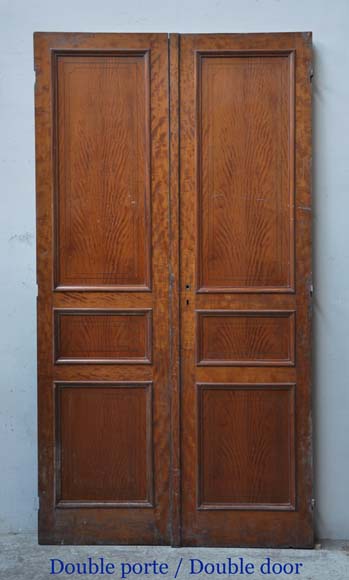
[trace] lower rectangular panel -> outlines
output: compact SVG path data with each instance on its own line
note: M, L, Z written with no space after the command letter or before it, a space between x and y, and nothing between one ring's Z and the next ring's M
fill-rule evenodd
M198 509L223 510L295 510L295 452L294 429L294 385L290 384L277 385L271 384L197 384L198 417Z
M152 383L76 383L56 383L56 445L56 506L60 508L105 507L152 507L153 503L152 430Z
M183 422L181 443L182 447L182 543L187 546L238 547L280 547L309 548L313 546L312 518L311 502L304 496L304 486L298 481L307 467L306 447L307 442L299 444L299 425L302 418L304 398L296 382L215 382L203 381L193 383L193 387L185 390L182 398Z

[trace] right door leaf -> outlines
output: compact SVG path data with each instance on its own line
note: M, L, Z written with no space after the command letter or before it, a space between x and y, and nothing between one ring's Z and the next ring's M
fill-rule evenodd
M180 39L180 160L182 319L182 491L183 543L187 545L229 545L310 547L313 542L311 495L310 321L311 241L311 170L311 88L309 74L311 59L311 33L287 33L283 34L210 35L183 35Z

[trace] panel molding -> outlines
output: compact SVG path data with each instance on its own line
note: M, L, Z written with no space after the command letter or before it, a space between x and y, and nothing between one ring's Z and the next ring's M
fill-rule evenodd
M151 106L150 83L150 49L119 49L51 49L52 82L52 130L53 152L53 182L54 186L53 195L54 226L53 239L54 246L53 251L53 272L52 289L56 292L92 292L96 291L111 292L152 292L152 238L151 179L150 175L151 159ZM80 57L84 59L90 57L144 58L145 90L145 165L144 206L145 207L144 220L145 238L139 243L140 247L145 247L144 255L145 263L144 283L135 284L123 283L93 283L89 284L83 283L61 283L60 253L60 224L62 218L59 205L61 192L59 176L60 167L59 150L59 123L58 63L60 57ZM112 274L100 273L98 277L93 275L92 279L102 278ZM88 272L79 276L91 278Z
M296 310L259 309L248 310L236 309L199 309L195 311L196 313L196 362L197 366L290 366L295 367L295 356L296 350L295 346L296 336ZM204 358L204 327L203 329L204 318L211 318L209 317L236 318L251 318L255 317L272 318L286 318L289 320L288 339L288 357L283 359L261 358L241 359L223 359L218 357Z
M153 429L152 425L153 407L153 381L140 381L136 382L128 381L53 381L54 419L55 440L54 447L55 476L54 487L55 507L60 509L99 508L154 508L154 485L153 462ZM108 500L104 501L88 500L67 500L61 498L61 486L62 464L61 456L62 448L61 442L60 413L60 392L66 388L100 388L98 387L111 388L144 388L147 392L146 422L147 426L146 456L147 496L146 500L129 501L125 500L112 501Z
M296 446L295 435L296 383L210 383L206 382L204 383L196 383L196 398L197 418L196 429L197 447L198 451L197 455L196 476L196 509L200 511L296 511ZM202 408L202 395L205 390L238 390L243 391L264 390L285 391L289 392L289 481L290 501L283 503L264 503L258 502L254 503L236 502L206 502L202 500L203 494L202 486L203 484L203 463L202 459L203 455Z
M128 364L148 364L152 364L152 308L137 309L88 308L53 308L54 342L54 364L62 365L65 364L113 364L121 365ZM145 350L144 357L127 357L123 358L119 357L74 357L60 356L61 348L61 316L83 316L85 315L92 316L106 315L115 316L135 316L144 317L145 329Z
M196 64L195 68L196 74L196 115L197 137L196 160L197 200L197 232L196 259L197 266L196 279L196 293L208 294L233 293L282 293L295 294L295 288L295 154L295 57L296 51L292 49L268 50L261 49L223 50L215 49L213 50L199 50L195 51ZM202 63L203 59L242 57L255 57L288 57L289 63L289 175L289 250L288 283L284 285L258 285L254 286L238 285L222 286L218 284L206 285L203 281L203 259L204 261L202 242L203 238L202 231L202 193L203 189L202 178L203 165L202 160Z

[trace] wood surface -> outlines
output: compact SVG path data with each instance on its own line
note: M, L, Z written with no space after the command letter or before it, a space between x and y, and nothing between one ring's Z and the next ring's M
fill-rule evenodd
M170 395L171 399L171 538L171 546L181 546L181 451L180 447L181 427L181 398L180 394L181 384L180 337L180 253L179 249L180 232L179 228L180 210L179 183L179 162L180 154L179 147L180 143L179 138L179 48L180 34L171 34L169 38L169 53L170 73L169 77L170 91L170 224L170 330L171 365Z
M129 364L136 363L150 364L152 357L152 310L144 310L71 309L54 309L55 318L54 322L55 342L55 362L60 364L85 363L108 363Z
M39 479L39 543L102 544L168 544L171 540L170 517L170 417L169 382L170 378L169 315L169 127L168 40L166 34L85 34L44 32L35 34L37 199L38 361Z
M49 544L161 544L201 546L313 547L312 498L311 349L311 33L189 35L44 33L35 33L37 201L39 509L39 542Z
M113 505L115 507L153 507L152 426L152 383L78 383L56 383L56 431L59 453L57 453L56 502L57 507L80 508L82 503L86 507L95 508Z
M282 34L241 34L181 35L179 55L180 95L180 216L181 330L181 434L182 544L192 546L312 547L313 543L311 417L311 93L311 33L286 33Z
M233 509L248 510L295 510L294 431L294 385L209 384L197 385L198 413L198 509L219 510Z
M205 310L196 312L197 354L197 365L233 365L238 366L242 365L251 366L266 365L275 366L286 365L290 366L294 365L295 343L295 313L291 311L282 311L274 310L270 311L236 310Z

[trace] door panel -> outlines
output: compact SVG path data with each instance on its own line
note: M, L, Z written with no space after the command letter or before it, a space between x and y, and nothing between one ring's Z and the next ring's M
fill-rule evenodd
M279 311L205 310L196 312L197 364L214 366L218 365L251 366L265 365L276 366L285 365L294 366L295 313L291 311Z
M124 364L136 362L150 365L152 357L152 310L126 310L70 309L55 309L54 329L55 333L55 361L60 364L71 363L115 363Z
M56 383L56 422L57 426L56 451L58 464L56 478L56 506L80 508L82 503L87 507L107 507L108 505L117 507L153 507L153 471L152 466L151 383L128 384L86 383Z
M271 289L289 289L293 284L293 152L291 136L293 132L293 99L294 87L293 52L271 54L267 52L225 53L211 51L207 54L200 53L197 58L197 110L198 132L197 138L198 156L198 290L207 292L236 290L266 292Z
M311 147L310 98L311 34L284 34L212 35L183 35L180 39L180 158L181 354L182 540L185 545L311 546L313 542L311 492L310 353L310 286L311 282L310 237L310 189Z
M55 53L54 65L57 146L56 169L57 184L56 257L56 286L61 287L91 287L150 288L150 209L149 92L150 88L149 67L149 50L139 54L134 52L94 56Z
M292 385L222 384L209 383L197 385L198 412L198 509L265 509L294 510L295 471L294 466L294 414L293 409L294 389Z
M40 493L39 538L41 543L112 543L165 544L170 542L169 488L170 472L170 415L168 389L170 357L169 343L168 206L169 176L168 35L87 34L39 33L35 35L37 183L39 447L39 489Z

